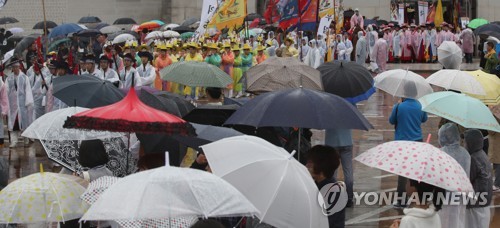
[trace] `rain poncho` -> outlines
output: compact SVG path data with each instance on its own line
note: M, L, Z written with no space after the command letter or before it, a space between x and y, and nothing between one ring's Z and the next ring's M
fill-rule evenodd
M304 63L311 67L315 68L315 69L321 65L321 57L322 59L321 53L317 46L317 41L315 40L311 40L310 43L311 47L308 52L306 56L304 58Z
M308 44L309 42L308 43L308 38L303 36L302 41L305 41L305 43L301 45L300 52L301 50L300 57L303 59L300 59L304 62L306 57L308 53L311 48Z
M471 159L469 154L466 149L460 146L460 133L456 124L452 123L447 123L440 128L438 134L439 143L441 146L441 150L445 152L456 160L460 164L469 177ZM441 218L441 223L443 228L465 228L465 223L466 205L443 205L442 209L438 213ZM455 196L452 197L461 197L461 193L451 193Z
M43 80L40 74L36 74L34 70L30 71L28 71L28 77L32 90L33 97L34 101L34 107L33 120L34 120L45 114L45 106L44 101L47 90L48 87L42 86L44 80L46 80L47 75L51 73L49 71L46 67L42 68ZM29 69L33 69L33 66L32 68Z
M144 86L154 87L154 81L156 76L155 72L156 70L148 61L146 64L142 64L142 65L136 68L137 72L141 78L141 84Z
M356 63L361 64L359 65L364 65L365 62L368 54L368 49L367 42L364 36L362 31L358 32L358 40L356 44L356 60L355 58Z
M9 102L9 110L8 127L11 132L13 130L16 118L17 117L19 122L19 126L20 130L24 130L32 123L33 119L33 96L31 86L28 77L24 73L20 72L17 76L13 73L9 75L6 81L8 98Z
M132 79L134 82L133 86L136 87L141 86L141 79L135 68L131 67L128 70L125 68L121 71L119 75L120 83L120 88L124 88L128 89L132 87Z

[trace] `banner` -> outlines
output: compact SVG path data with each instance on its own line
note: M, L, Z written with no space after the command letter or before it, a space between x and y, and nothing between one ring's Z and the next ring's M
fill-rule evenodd
M211 21L210 25L215 25L219 31L225 28L232 29L239 26L243 25L244 19L247 13L247 4L246 0L222 0L219 4L216 12Z
M217 0L203 0L203 5L200 20L200 24L196 31L197 34L204 34L206 29L212 18L217 9Z
M436 27L440 27L443 22L444 22L443 13L443 9L441 0L438 0L437 4L434 18L434 22Z
M319 0L299 0L301 13L300 26L301 31L313 31L313 33L316 29L317 22L318 18L318 4Z
M317 34L319 35L323 35L323 37L326 37L327 32L329 29L329 27L334 17L332 16L334 15L327 15L323 17L322 17L320 21Z
M404 10L405 12L405 8L404 4L399 4L398 15L398 21L399 25L403 25L405 20L404 16L405 16Z
M426 20L428 9L428 3L423 1L418 1L418 8L419 24L421 25L426 24Z
M326 16L327 15L333 15L335 10L334 5L334 0L320 0L319 11L319 17L322 18Z
M391 2L390 17L390 21L394 21L394 22L398 21L399 23L399 17L398 4L395 2Z
M272 24L279 21L280 19L280 15L278 11L277 5L280 0L269 0L268 3L266 10L263 16L266 20L268 24Z
M343 0L335 0L335 6L334 4L335 9L335 13L336 29L336 33L339 34L344 25L344 15Z
M280 0L277 4L277 8L279 13L281 17L279 24L280 28L284 29L282 30L287 30L290 26L295 25L297 24L298 20L298 11L299 5L298 0Z

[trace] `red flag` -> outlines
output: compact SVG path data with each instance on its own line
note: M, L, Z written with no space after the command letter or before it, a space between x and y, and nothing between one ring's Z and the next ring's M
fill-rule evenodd
M281 0L269 0L266 10L263 16L266 20L268 24L271 24L280 20L280 15L277 9L277 5L276 4Z

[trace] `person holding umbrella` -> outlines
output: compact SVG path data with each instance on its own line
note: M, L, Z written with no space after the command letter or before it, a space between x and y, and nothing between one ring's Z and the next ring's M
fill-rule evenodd
M117 88L118 87L119 77L117 72L113 69L109 67L112 62L112 60L105 55L101 55L101 56L99 59L100 73L97 77L103 80L106 80L116 84Z
M154 83L156 76L156 70L152 65L153 56L152 55L149 51L141 51L137 54L141 59L142 64L140 65L142 66L137 67L137 72L138 74L141 78L141 84L144 86L154 87Z

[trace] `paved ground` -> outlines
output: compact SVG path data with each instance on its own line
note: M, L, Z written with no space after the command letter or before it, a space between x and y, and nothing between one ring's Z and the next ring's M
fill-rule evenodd
M362 131L354 131L354 157L370 148L384 142L391 141L394 133L393 126L388 124L388 118L393 105L396 101L391 96L379 91L367 101L358 104L358 108L369 120L374 125L375 129L368 132ZM13 150L6 148L0 149L0 158L8 159L10 156L9 173L11 180L31 174L38 171L39 164L42 163L46 167L52 167L52 163L48 160L39 144L35 143L25 148L20 147ZM347 209L347 222L348 227L365 227L363 228L387 227L391 224L393 220L400 217L402 211L394 209L390 206L357 206ZM397 177L379 170L369 168L355 161L354 164L354 175L355 181L354 190L359 192L364 191L372 191L376 192L391 191L395 191ZM390 64L388 69L403 68L418 72L425 76L441 68L439 64ZM423 131L425 136L431 133L432 135L431 143L437 146L437 124L439 118L431 115L428 122L423 125ZM500 211L495 210L500 208L500 193L495 193L494 198L494 203L491 207L492 213L492 221L490 227L500 227ZM324 131L314 131L313 144L318 144L323 143ZM476 62L475 64L463 64L461 69L470 70L476 70L478 66Z

